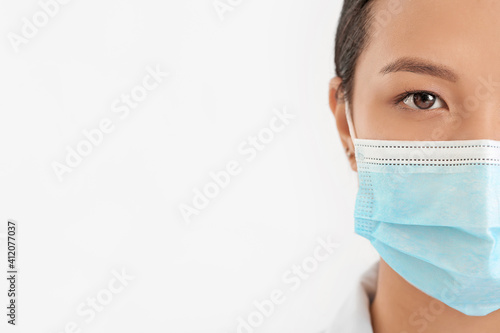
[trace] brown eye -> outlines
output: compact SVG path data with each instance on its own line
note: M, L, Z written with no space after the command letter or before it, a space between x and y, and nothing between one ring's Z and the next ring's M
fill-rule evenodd
M440 108L444 106L440 98L433 95L429 93L423 92L414 93L410 94L405 98L403 102L407 105L415 109L424 110L428 110Z

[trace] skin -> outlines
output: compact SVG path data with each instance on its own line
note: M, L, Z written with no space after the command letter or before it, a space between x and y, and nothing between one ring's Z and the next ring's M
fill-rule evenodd
M464 140L487 139L500 140L500 19L500 1L492 0L401 0L399 10L393 10L387 23L371 27L372 36L368 46L361 55L356 66L353 100L350 105L353 113L353 122L357 138L385 140ZM474 332L491 333L500 331L500 309L483 317L467 316L430 297L411 285L394 271L381 258L376 297L370 308L374 333L411 333ZM354 147L348 127L342 98L334 98L342 79L335 77L330 82L330 106L335 118L342 145L349 152L354 152ZM434 105L425 109L418 108L415 104L394 101L398 95L405 95L405 91L422 90L435 95ZM440 67L429 69L393 66L394 72L384 74L379 72L389 64L401 58L410 58ZM394 0L377 0L373 9L375 15L394 7ZM358 171L354 155L347 158L353 170ZM431 74L453 74L447 78L437 77Z

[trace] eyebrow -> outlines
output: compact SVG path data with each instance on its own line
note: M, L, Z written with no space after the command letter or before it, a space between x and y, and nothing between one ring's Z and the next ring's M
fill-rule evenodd
M380 72L382 74L387 74L401 71L429 75L441 78L449 81L454 82L458 81L458 75L446 66L435 64L431 62L424 60L416 58L407 57L403 57L396 60L390 63L383 68Z

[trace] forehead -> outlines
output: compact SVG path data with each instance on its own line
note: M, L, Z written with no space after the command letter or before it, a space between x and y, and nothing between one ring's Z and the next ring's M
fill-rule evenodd
M363 62L366 69L379 70L388 62L397 58L411 56L430 60L451 67L461 76L473 75L474 76L492 74L500 78L500 1L494 0L375 0L372 9L373 21L370 30L371 37L367 48L360 57L359 62L361 68Z

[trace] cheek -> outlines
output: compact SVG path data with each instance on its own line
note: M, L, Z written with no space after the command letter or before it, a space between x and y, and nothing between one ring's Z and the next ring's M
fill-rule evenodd
M378 106L373 104L364 106L358 105L355 111L357 115L355 122L356 132L359 139L367 139L388 140L396 138L401 135L401 133L395 123L394 120L387 116L387 112ZM399 126L403 134L404 130Z
M390 107L387 103L386 93L379 83L369 79L358 78L358 83L355 87L354 102L354 124L356 132L358 138L363 139L377 139L382 140L394 135L394 130L396 126L394 117L391 118ZM370 74L364 77L370 78Z
M447 137L449 133L451 117L447 110L436 112L405 111L400 109L395 106L388 106L386 103L379 101L375 98L366 97L363 101L356 102L354 113L354 124L356 132L358 138L363 139L388 140L395 140L418 141L427 140L434 141L439 140L439 137Z

